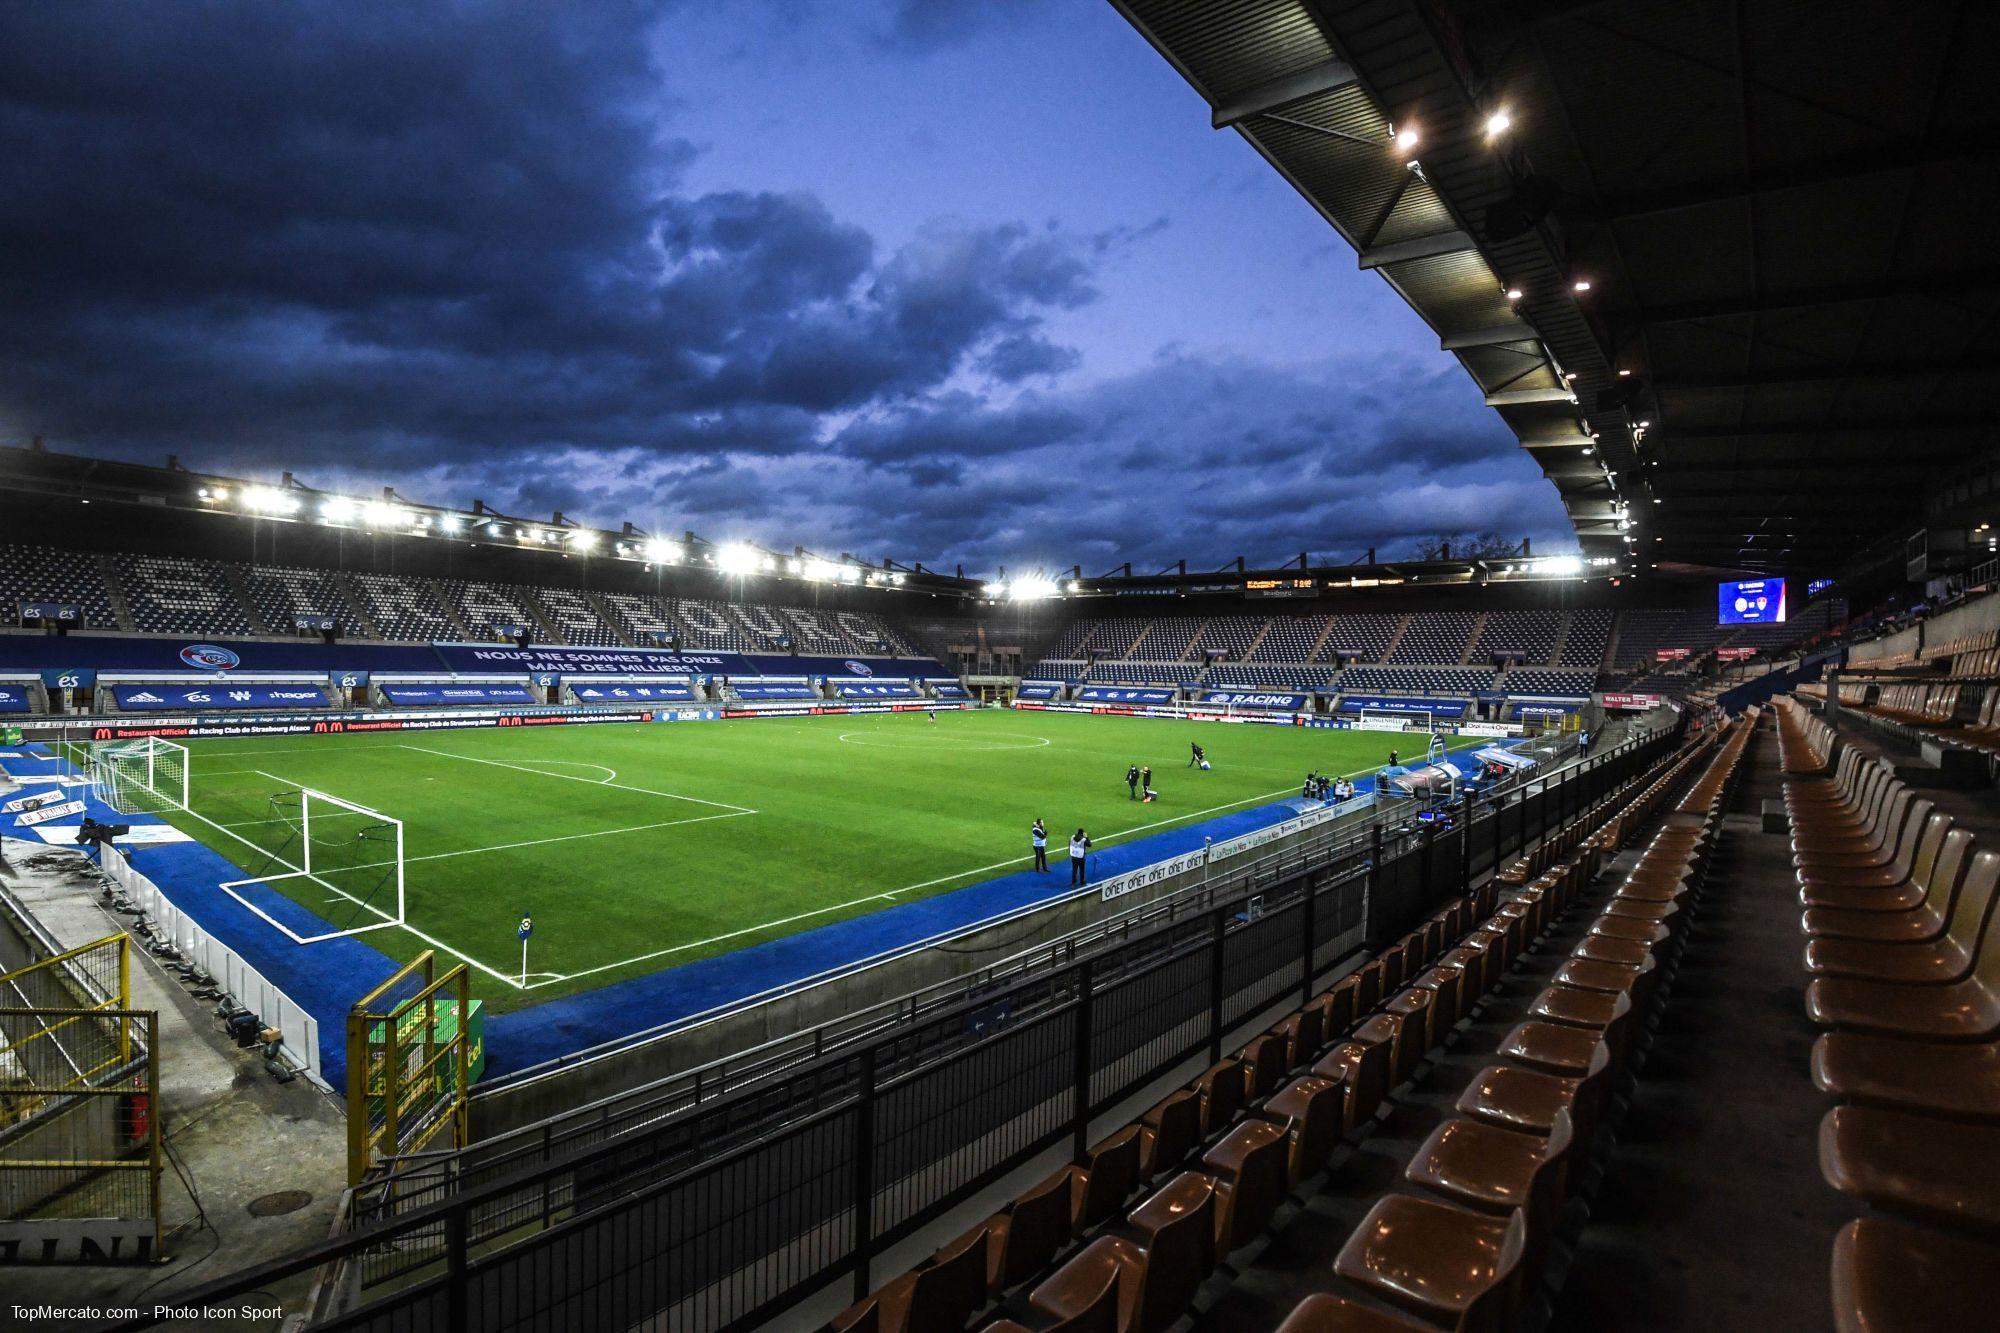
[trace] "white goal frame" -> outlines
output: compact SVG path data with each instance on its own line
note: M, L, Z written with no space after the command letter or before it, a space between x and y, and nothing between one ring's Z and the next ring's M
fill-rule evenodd
M189 810L190 758L187 746L155 736L126 740L97 740L68 743L68 759L86 777L99 801L122 814L153 813L160 805L145 805L133 798L134 787L168 807L184 811Z
M300 787L300 857L303 864L296 866L267 852L275 862L290 868L282 873L220 883L217 887L299 946L407 925L404 823L378 811L311 788ZM393 831L393 860L388 863L394 876L394 914L352 895L321 876L326 868L313 865L313 828L315 803L332 809L317 816L321 819L355 816L369 819ZM240 891L254 886L273 885L303 878L381 919L367 924L302 936ZM223 830L247 845L258 846L227 829Z

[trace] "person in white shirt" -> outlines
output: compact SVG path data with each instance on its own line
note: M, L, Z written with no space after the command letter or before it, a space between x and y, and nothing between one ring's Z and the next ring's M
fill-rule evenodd
M1031 826L1031 841L1034 858L1034 869L1038 872L1045 873L1049 871L1047 856L1047 830L1041 818L1037 817Z
M1087 881L1086 857L1091 847L1091 842L1083 828L1079 827L1069 842L1069 852L1072 887L1083 886Z

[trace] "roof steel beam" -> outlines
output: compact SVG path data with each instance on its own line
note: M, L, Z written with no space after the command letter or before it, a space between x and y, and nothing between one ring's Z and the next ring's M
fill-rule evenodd
M1436 257L1442 255L1472 250L1477 247L1473 239L1466 231L1455 229L1367 248L1358 255L1359 268L1370 270L1393 264Z
M1575 401L1571 389L1559 387L1534 388L1498 390L1485 395L1485 405L1491 407L1517 406L1548 403L1569 403Z
M1446 335L1440 339L1441 350L1454 351L1539 340L1539 334L1525 322L1477 329Z
M1357 82L1357 74L1344 62L1334 59L1308 69L1261 84L1215 106L1212 115L1212 128L1221 129L1317 95L1347 87Z

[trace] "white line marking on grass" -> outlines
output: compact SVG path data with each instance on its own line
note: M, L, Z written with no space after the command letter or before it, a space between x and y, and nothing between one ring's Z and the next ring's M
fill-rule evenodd
M956 752L969 751L1001 752L1016 751L1048 746L1053 743L1046 737L1023 736L1018 738L1028 740L1029 744L984 744L966 741L954 736L949 745L942 747L926 743L904 744L873 739L871 733L849 732L838 735L839 741L867 748L884 748L934 752L945 750Z
M719 813L566 835L562 835L406 857L405 863L438 860L541 845L743 817L756 811L726 811ZM378 868L394 863L385 861L351 866L346 869Z
M556 980L566 982L695 949L875 901L892 901L900 894L1019 865L1032 864L1032 855L1027 855L858 898L732 931L706 939L685 943L562 976ZM1137 833L1262 801L1294 791L1294 787L1289 786L1267 793L1115 832L1096 841L1106 843ZM1339 776L1346 777L1378 772L1380 766L1373 765ZM552 981L531 984L528 988L556 983Z
M461 754L429 747L404 744L400 748L444 757L511 769L536 775L603 786L666 798L681 800L745 814L754 814L759 812L751 808L682 794L609 781L596 780L567 774L551 773L514 763Z

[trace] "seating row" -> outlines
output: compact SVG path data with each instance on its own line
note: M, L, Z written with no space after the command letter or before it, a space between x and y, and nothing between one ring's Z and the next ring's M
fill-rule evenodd
M1846 1330L1923 1329L1989 1326L2000 1297L2000 1185L1991 1168L2000 1155L2000 885L2000 859L1876 761L1838 743L1830 728L1791 700L1780 704L1780 737L1789 755L1784 786L1804 935L1808 1014L1825 1032L1813 1048L1812 1073L1816 1086L1842 1102L1823 1119L1819 1140L1821 1170L1830 1185L1879 1211L1842 1229L1832 1256L1835 1321Z
M997 1317L985 1328L1008 1331L1030 1328L1154 1333L1181 1317L1215 1266L1264 1235L1291 1195L1324 1174L1338 1144L1359 1135L1385 1103L1600 868L1615 815L1640 802L1656 809L1699 754L1685 750L1609 794L1552 838L1574 853L1566 865L1501 901L1498 882L1451 901L1410 932L1184 1087L913 1269L885 1284L831 1321L834 1331L961 1329L983 1309ZM1444 1146L1435 1165L1440 1179L1483 1179L1477 1160L1454 1168L1462 1155ZM1490 1090L1496 1116L1534 1115L1510 1086Z
M1695 784L1708 801L1696 820L1670 815L1618 889L1596 911L1582 938L1496 1050L1499 1061L1478 1073L1455 1103L1456 1115L1433 1130L1404 1171L1403 1186L1375 1204L1339 1253L1333 1270L1355 1288L1354 1294L1318 1292L1299 1304L1281 1327L1281 1333L1372 1333L1429 1328L1499 1330L1519 1322L1540 1284L1560 1218L1605 1117L1613 1087L1636 1065L1643 1032L1674 971L1730 790L1740 771L1752 724L1743 721L1711 755ZM1562 904L1593 877L1596 845L1588 844L1578 858L1538 881L1536 891Z

